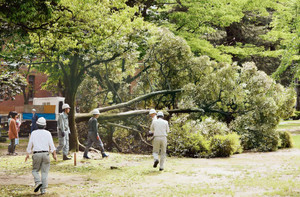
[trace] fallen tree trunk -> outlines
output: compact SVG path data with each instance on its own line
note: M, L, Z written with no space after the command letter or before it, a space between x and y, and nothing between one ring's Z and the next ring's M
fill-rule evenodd
M153 92L150 93L133 99L127 102L122 103L106 107L97 109L101 112L111 111L110 110L122 108L129 106L135 103L140 101L145 100L154 96L161 94L168 94L180 92L183 90L179 89L176 89L178 90L165 90Z
M97 119L100 121L111 121L124 119L128 119L129 117L141 115L145 115L149 113L149 110L132 110L134 111L130 111L113 114L100 114L99 118ZM202 113L205 111L202 109L175 109L171 110L167 110L167 111L169 114L178 113L189 113L198 112ZM88 120L92 115L89 113L80 113L75 115L76 117L76 122L88 121Z
M142 101L157 95L162 94L168 94L180 92L183 90L179 89L176 89L178 90L164 90L160 91L152 92L148 94L138 97L127 102L122 103L106 107L100 108L97 109L101 112L111 111L110 110L123 108L131 105L137 102ZM124 112L124 113L108 115L100 115L99 120L106 120L110 121L116 119L120 119L117 117L124 118L131 116L131 113L133 112ZM75 114L76 120L76 122L86 121L93 115L90 113L77 113L79 114ZM148 110L144 110L144 111L139 110L137 111L133 111L134 115L144 114L148 112Z

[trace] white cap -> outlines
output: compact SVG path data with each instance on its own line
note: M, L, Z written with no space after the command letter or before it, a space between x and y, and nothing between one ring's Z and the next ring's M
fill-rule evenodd
M63 104L62 109L66 109L71 107L67 104Z
M156 114L156 110L154 109L150 109L149 114Z
M36 112L36 109L32 109L33 112Z
M162 111L159 111L157 114L158 118L159 116L164 117L164 115Z
M39 117L36 123L39 125L46 126L46 119L44 117L40 117L40 119Z
M94 111L93 109L91 113L94 115L96 115L100 114L99 110L98 109L94 109Z

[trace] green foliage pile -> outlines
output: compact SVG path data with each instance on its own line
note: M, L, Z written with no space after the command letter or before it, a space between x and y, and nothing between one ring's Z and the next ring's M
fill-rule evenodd
M230 133L232 134L224 135L217 135L213 136L210 143L211 155L214 157L228 157L233 154L237 152L241 152L242 151L240 143L240 137L239 135L235 133Z
M228 157L232 154L243 151L240 144L239 135L233 132L223 123L215 120L211 118L206 118L203 122L198 121L188 120L186 116L174 116L171 122L171 126L172 130L168 135L168 150L170 155L178 156L193 157Z
M293 147L293 144L292 137L290 133L291 132L285 131L280 131L279 134L280 143L279 144L279 148L289 148Z
M229 126L231 130L237 132L241 137L241 142L244 150L272 151L277 149L279 141L278 135L276 132L276 127L281 119L287 118L293 114L293 109L295 102L295 91L291 88L285 88L276 82L262 71L258 71L256 67L253 63L247 63L242 66L225 64L212 62L206 57L200 57L193 60L194 64L196 64L194 72L197 73L196 78L197 82L188 84L184 87L185 91L182 98L180 108L198 108L203 109L205 114L214 116L219 120L226 122Z

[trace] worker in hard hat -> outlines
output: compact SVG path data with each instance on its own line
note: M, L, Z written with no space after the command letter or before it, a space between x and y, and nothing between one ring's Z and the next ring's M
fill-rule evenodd
M31 132L37 129L36 121L39 119L37 118L39 118L37 114L36 113L36 109L32 109L32 118L31 129L30 133L33 133Z
M154 109L150 109L149 114L152 119L152 120L156 120L157 118L156 114L157 114L156 110Z
M61 114L59 114L57 125L58 131L59 145L56 149L58 155L59 154L61 153L59 151L63 150L63 160L69 160L72 158L68 157L69 149L69 138L70 130L69 126L68 115L70 111L70 107L68 104L64 104L62 107L63 111Z
M102 157L103 158L108 157L108 154L105 153L103 144L99 136L98 131L98 122L97 120L100 114L99 110L98 109L94 109L91 113L93 114L93 117L90 118L88 122L88 136L87 145L84 152L83 158L88 159L90 159L90 157L88 157L88 153L90 146L91 148L94 143L96 145L96 149L97 148L101 151Z
M153 152L154 164L153 166L155 169L160 162L160 168L159 169L160 171L164 170L164 163L166 158L167 140L167 134L169 131L169 125L167 121L163 119L164 115L163 112L159 111L157 114L157 118L159 119L153 121L150 128L152 133L153 133L154 138L153 141ZM159 151L160 153L160 161L159 160Z
M29 153L33 152L32 161L32 174L34 178L35 184L34 192L38 192L40 189L41 193L41 194L45 194L47 186L48 186L48 174L50 167L50 162L49 153L52 153L53 158L57 161L57 158L55 148L52 137L51 133L49 131L45 130L46 126L46 122L45 118L41 117L37 120L37 130L34 130L31 134L28 144L27 149L27 154L25 159L25 163L29 157ZM39 171L41 171L41 178L39 172Z
M157 113L155 109L150 109L149 111L149 115L151 118L153 123L154 120L157 120L157 116L156 115ZM147 138L147 140L151 141L152 139L153 141L153 133L150 131L152 130L150 130L147 135L148 135Z

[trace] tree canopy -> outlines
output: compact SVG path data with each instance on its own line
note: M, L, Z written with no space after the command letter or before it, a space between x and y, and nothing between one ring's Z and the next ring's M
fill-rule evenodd
M121 149L117 144L122 142L120 131L129 130L128 136L139 139L148 146L141 133L147 130L148 118L140 115L148 112L144 109L154 108L163 110L171 116L175 113L190 113L185 118L188 123L181 122L178 127L190 128L192 124L200 128L210 124L209 117L215 121L221 121L220 125L225 125L214 139L200 132L192 136L193 139L204 139L211 143L210 150L218 154L215 143L219 140L230 141L237 147L229 150L229 154L240 149L236 146L239 137L244 149L254 149L264 151L275 150L278 146L278 135L276 127L280 119L289 117L292 113L295 100L293 88L285 88L268 76L280 66L277 72L291 64L297 65L299 53L298 0L288 1L284 0L250 1L245 0L219 1L170 0L166 1L119 0L115 1L73 0L61 0L59 1L29 1L23 5L7 1L2 2L1 7L8 6L10 11L22 6L22 9L10 16L5 12L1 13L2 24L15 25L21 30L11 34L21 35L20 31L26 32L26 36L21 36L16 39L7 38L2 40L5 45L1 52L1 57L18 64L28 64L47 74L49 78L46 87L63 92L67 103L72 107L69 118L71 131L71 148L79 149L78 137L75 122L85 121L92 114L75 114L76 100L89 103L85 106L84 113L99 105L100 112L106 112L99 117L110 143ZM185 120L179 117L171 119L171 123ZM20 16L26 15L27 11L31 13L22 20ZM193 132L184 128L182 132ZM38 17L33 17L37 14L42 14ZM267 74L259 69L265 69ZM89 86L94 91L88 91ZM91 94L89 99L85 94ZM96 90L97 84L101 87Z

